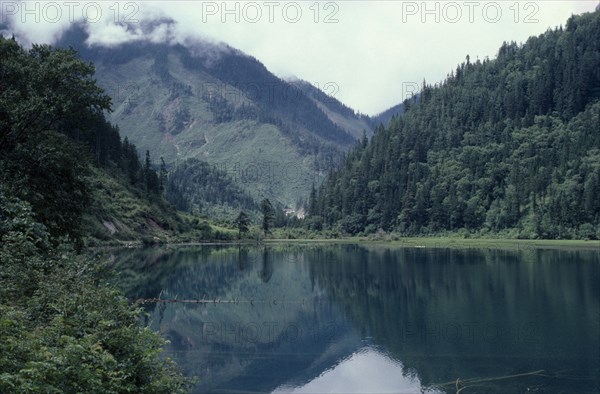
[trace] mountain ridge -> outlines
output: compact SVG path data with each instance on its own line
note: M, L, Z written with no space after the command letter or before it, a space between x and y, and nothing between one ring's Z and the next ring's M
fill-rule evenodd
M357 114L336 100L329 103L330 97L312 85L311 90L283 80L270 73L260 61L226 45L218 45L198 40L187 45L138 41L111 47L87 46L89 35L83 26L77 25L64 33L56 45L62 47L70 46L79 51L82 57L96 65L96 79L113 99L113 111L108 117L112 123L120 126L122 133L143 150L150 149L172 166L189 158L196 158L221 167L250 192L255 199L270 198L292 207L306 197L311 185L321 183L327 173L359 139L363 130L371 135L369 118Z
M418 235L457 233L464 235L503 236L508 238L595 239L599 237L600 206L597 197L600 191L600 11L570 17L566 26L530 38L522 45L505 42L499 50L497 59L471 63L469 57L453 71L441 85L425 85L419 96L404 102L404 115L395 118L384 130L379 130L368 144L361 145L350 153L341 170L333 173L310 204L311 226L335 229L347 234L373 233L379 230Z

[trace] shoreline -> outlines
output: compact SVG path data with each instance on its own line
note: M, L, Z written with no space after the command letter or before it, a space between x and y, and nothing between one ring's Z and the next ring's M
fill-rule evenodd
M108 244L92 246L86 249L90 251L104 249L143 248L143 247L158 248L163 247L167 248L178 247L205 246L253 246L273 244L281 245L286 244L352 244L368 246L376 246L394 248L429 248L434 249L439 248L448 249L482 249L527 250L556 249L600 251L600 240L536 240L481 238L422 237L408 237L395 240L379 240L366 237L349 237L343 238L290 239L278 238L263 239L259 241L253 240L223 241L189 242L174 242L160 243L148 246L138 241L121 241L121 245Z
M275 239L265 240L265 243L321 243L354 244L380 246L384 246L392 248L400 248L404 247L415 248L443 248L466 249L472 248L485 249L485 248L494 249L527 250L540 249L565 249L588 250L596 250L600 253L600 240L594 240L587 241L583 240L526 240L483 238L460 238L438 237L411 237L401 238L397 240L382 240L370 239L366 237L351 237L353 238L330 239L307 239L299 240Z

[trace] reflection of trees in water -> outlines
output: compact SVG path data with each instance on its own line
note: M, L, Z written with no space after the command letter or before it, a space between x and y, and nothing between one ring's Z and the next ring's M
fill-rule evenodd
M579 376L598 377L598 338L592 334L589 325L573 323L581 321L595 322L599 310L598 255L592 252L531 250L526 252L428 249L370 250L357 246L329 247L311 261L311 274L320 286L326 289L333 302L341 306L348 317L365 336L372 336L376 342L388 350L410 370L416 370L423 383L430 384L477 376L494 376L529 372L540 369L552 371L574 368ZM507 386L498 386L498 392L506 392ZM580 384L594 384L589 380Z
M194 256L194 250L173 253L171 259L163 262L160 266L152 265L152 269L160 273L137 271L131 276L140 280L136 285L142 287L142 277L157 285L155 297L162 293L161 298L193 299L197 297L226 300L240 299L240 304L152 304L152 327L160 330L170 342L166 353L177 359L190 375L197 375L204 384L198 391L203 393L215 385L246 389L248 384L257 392L270 392L283 383L298 379L302 381L313 379L343 356L350 355L359 339L354 335L342 345L330 350L330 339L350 336L349 327L341 321L339 311L321 303L318 292L313 292L308 276L308 267L296 256L290 264L286 248L266 246L257 248L240 245ZM245 337L254 334L256 326L261 329L256 342ZM140 262L139 267L148 267L146 263ZM261 377L261 382L255 382L257 376ZM286 278L294 278L290 284ZM252 306L246 301L253 300ZM297 340L289 340L297 335ZM249 384L244 379L253 380Z
M262 268L258 272L260 278L263 283L268 283L273 275L274 269L273 257L270 254L269 248L267 246L263 246L261 251L255 249L251 255L249 252L249 247L238 246L237 257L238 267L240 271L244 271L259 262Z
M268 248L264 246L262 253L262 268L260 271L260 277L263 283L268 283L273 275L274 266L272 258L270 257Z
M270 370L265 361L237 355L284 349L269 343L255 343L224 340L216 344L202 343L202 322L222 321L229 325L256 320L259 315L265 320L299 324L306 328L324 326L342 310L348 322L405 365L407 373L416 373L423 384L441 383L462 378L508 375L543 369L552 372L566 369L577 370L578 375L598 378L598 337L590 334L590 324L596 321L599 308L599 257L592 252L527 250L519 251L420 249L380 249L349 245L309 246L190 248L174 251L129 252L119 279L131 285L135 295L158 296L163 289L168 289L170 296L219 298L234 297L258 300L284 296L288 299L310 299L324 288L331 303L321 304L322 298L304 315L296 304L287 305L286 320L270 305L258 303L254 307L199 305L170 306L156 312L155 318L170 327L165 332L173 343L171 349L186 350L183 363L193 370L205 366L227 379L243 370ZM503 381L496 386L485 384L485 392L524 391L524 387ZM305 283L305 290L286 288L281 275L292 268L297 283ZM317 354L324 352L327 345L303 337L302 350L311 349ZM590 388L590 380L580 380L562 387L566 393ZM224 314L204 319L204 313L220 310ZM536 384L535 378L522 378L529 388ZM306 359L295 368L305 368L313 361ZM262 387L268 392L270 382L265 381ZM300 373L290 367L289 376ZM287 343L293 359L293 344ZM336 341L343 334L336 331Z
M240 245L238 248L237 257L239 270L242 271L246 270L249 265L249 260L248 262L249 257L248 248Z
M121 256L117 256L117 262L115 266L119 273L114 280L132 298L159 298L216 299L222 296L223 291L242 276L247 275L242 271L251 268L257 259L257 255L248 248L233 246L205 246L203 247L186 247L174 250L165 248L129 250L123 251Z

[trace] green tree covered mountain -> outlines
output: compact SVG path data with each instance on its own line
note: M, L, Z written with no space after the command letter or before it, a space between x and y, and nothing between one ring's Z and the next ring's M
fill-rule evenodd
M74 52L55 50L47 46L35 46L27 52L15 41L2 38L2 92L0 99L1 123L0 150L2 154L0 161L2 188L7 194L27 203L31 208L36 220L45 227L51 239L57 242L66 239L79 244L85 236L92 235L102 239L115 234L133 239L153 233L151 223L161 223L163 230L176 232L184 221L168 208L160 196L163 186L155 170L148 161L142 163L135 145L121 139L118 128L107 123L103 111L110 109L110 99L95 83L93 65L82 63ZM122 228L115 228L109 233L107 228L113 228L112 222L119 222ZM103 228L107 234L93 230Z
M259 61L228 46L198 41L182 45L158 44L144 41L124 44L114 47L88 46L84 43L88 36L84 26L75 26L65 33L57 45L75 47L86 60L92 61L96 64L98 82L112 97L115 109L108 119L120 127L123 134L143 150L150 149L156 157L163 156L170 169L189 158L196 158L214 165L251 193L254 199L269 198L293 207L301 197L306 197L312 183L320 184L326 171L354 144L364 131L372 132L366 119L316 88L306 89L276 77Z
M218 170L219 168L197 159L192 158L181 163L169 173L166 191L166 198L179 210L195 213L210 217L221 217L226 216L233 217L238 214L241 209L257 211L258 207L253 198L237 183L229 177L226 172Z
M427 234L453 232L480 234L500 234L511 237L536 238L595 238L600 236L600 108L600 11L570 18L565 26L531 38L525 44L506 43L501 47L495 60L471 62L469 57L440 84L424 85L417 100L404 101L404 115L396 118L385 128L379 128L370 142L365 141L350 153L345 164L327 180L310 204L311 226L333 228L349 234L370 233L380 229L408 234Z

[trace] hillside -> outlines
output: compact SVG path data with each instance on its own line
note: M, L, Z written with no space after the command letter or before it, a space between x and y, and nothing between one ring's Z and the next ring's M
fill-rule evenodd
M148 152L144 165L140 161L135 146L120 138L118 130L104 120L103 111L110 109L110 102L93 80L93 67L81 61L73 51L57 50L45 45L24 49L13 39L6 39L0 35L0 178L0 335L0 392L142 392L183 393L188 385L171 361L158 357L164 341L156 334L139 325L140 313L102 279L99 263L86 256L76 254L95 233L88 228L100 219L108 229L119 219L119 230L129 227L128 236L138 238L148 234L147 229L157 217L166 231L176 234L182 221L174 210L168 210L161 196L162 179L150 165Z
M469 57L439 87L425 86L418 99L404 102L404 115L376 133L371 142L354 149L342 168L328 179L311 203L311 227L335 228L348 234L371 233L380 229L408 234L434 234L457 232L466 235L499 235L524 238L597 238L600 221L600 89L600 11L570 18L565 26L531 38L525 44L505 43L499 50L497 59L471 63Z
M258 204L234 181L228 177L226 173L207 163L196 159L188 159L176 167L169 175L165 194L168 201L181 211L190 212L212 218L227 219L231 220L237 216L241 210L248 211L258 211Z
M371 119L367 115L359 114L335 98L339 87L337 84L332 82L323 84L322 90L306 81L302 80L294 80L289 83L298 88L304 94L315 102L319 109L322 110L333 123L339 126L358 140L365 134L370 137L373 132Z
M198 220L179 212L164 199L168 180L165 167L158 171L152 163L153 152L147 151L143 162L137 147L126 138L122 139L119 130L105 119L104 112L110 108L110 100L93 80L94 68L80 61L75 52L59 50L46 46L36 46L30 51L23 50L16 41L0 37L3 54L1 66L3 91L0 97L1 119L0 156L0 187L4 193L30 205L36 221L43 225L57 245L65 240L81 246L103 242L140 241L151 242L184 239L198 240L228 237L222 229L212 228L207 222L198 227ZM219 173L211 182L220 182Z
M85 59L95 62L98 82L112 98L114 111L108 119L120 127L122 133L143 150L151 149L156 157L162 156L171 168L187 158L197 158L211 163L227 173L256 199L267 197L293 207L301 197L305 197L312 183L320 184L324 174L356 140L369 125L364 119L342 105L325 105L305 91L273 75L257 60L229 47L200 41L174 45L138 42L110 48L90 47L84 44L87 34L82 26L75 26L65 33L57 45L75 47Z

